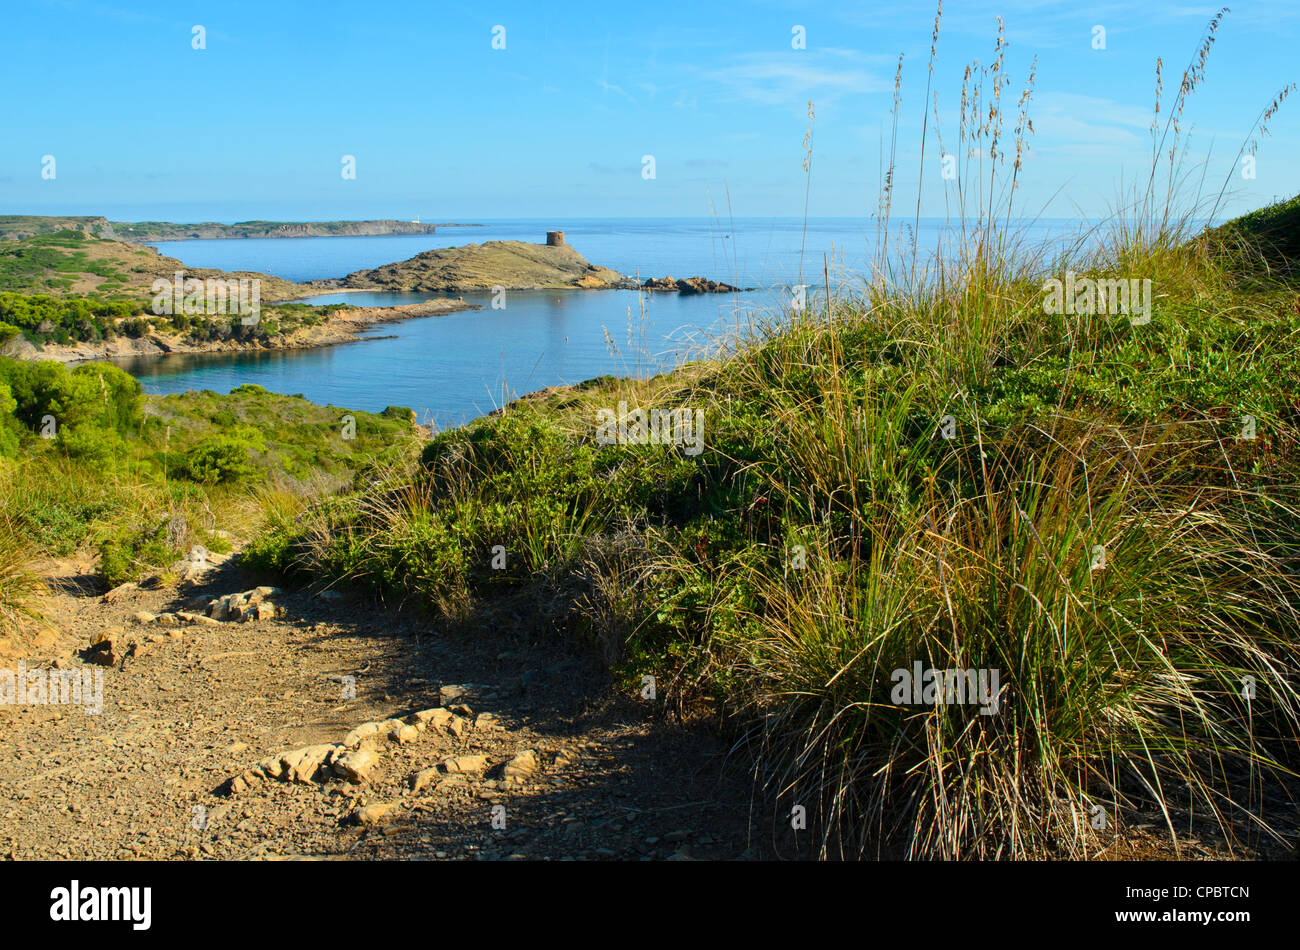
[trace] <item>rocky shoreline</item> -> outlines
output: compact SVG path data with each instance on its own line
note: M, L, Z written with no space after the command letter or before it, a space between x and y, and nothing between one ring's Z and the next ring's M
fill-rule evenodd
M351 342L359 339L363 331L375 325L443 314L482 307L461 300L439 299L419 303L386 307L356 308L337 311L325 322L317 326L300 327L265 340L216 340L197 343L185 340L180 334L151 333L139 338L118 337L113 340L93 343L49 344L39 348L24 340L12 342L7 355L18 359L51 360L71 365L84 362L164 356L174 354L232 353L273 350L310 349Z
M689 278L675 279L670 275L664 278L650 278L640 284L638 289L661 292L675 292L685 295L739 292L744 289L754 288L740 288L698 276Z

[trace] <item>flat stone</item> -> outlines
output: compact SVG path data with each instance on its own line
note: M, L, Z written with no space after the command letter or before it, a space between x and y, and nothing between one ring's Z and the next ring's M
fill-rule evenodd
M415 727L411 725L401 725L390 732L389 738L399 744L408 744L415 741L419 738L419 730Z
M243 595L246 603L255 605L265 600L271 588L264 587L260 587L251 591L245 592Z
M373 770L380 760L376 751L368 746L363 747L346 753L334 759L332 766L335 773L345 778L353 784L361 784L370 780Z
M385 729L385 724L381 722L368 722L360 725L351 730L343 740L343 745L349 748L358 747L364 739L378 735Z
M246 790L262 780L264 777L261 773L253 770L249 770L231 779L229 785L229 789L232 794L238 794Z
M488 766L488 760L486 756L480 755L464 755L445 759L437 766L445 773L475 773L484 771Z
M332 755L337 747L332 744L318 744L287 751L262 762L262 769L265 773L281 780L298 784L311 784L314 780L317 772Z
M192 625L203 625L217 627L221 626L220 622L210 617L190 612L177 612L175 616L182 622Z
M472 688L466 685L453 685L442 686L439 691L439 701L441 706L449 708L453 705L463 700L471 697L472 692Z
M437 767L433 767L420 770L412 775L410 781L412 790L417 793L440 778L441 774Z
M396 811L401 805L397 802L371 804L358 809L352 813L352 819L357 824L365 826L372 826L380 824L392 819Z
M505 764L503 771L503 777L507 782L524 780L538 771L540 764L534 750L530 749L517 754Z
M562 749L556 755L554 761L555 766L561 768L569 766L578 761L578 757L576 753L570 750Z
M445 730L456 716L444 708L435 708L416 712L408 717L407 721L413 724Z
M102 596L103 601L107 603L112 603L129 593L139 589L139 584L132 582L127 582L111 590Z

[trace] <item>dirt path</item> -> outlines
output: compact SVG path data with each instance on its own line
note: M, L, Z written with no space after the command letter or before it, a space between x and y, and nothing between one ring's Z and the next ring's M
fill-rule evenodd
M177 858L726 859L765 857L771 831L751 824L750 788L741 776L722 778L723 750L707 732L655 726L645 703L616 694L588 659L555 646L513 642L487 631L473 637L440 634L430 619L387 611L344 598L289 591L268 597L283 615L244 622L192 618L170 626L168 612L204 613L211 599L255 586L233 559L177 587L131 589L100 597L76 565L64 565L49 613L59 632L25 658L26 668L102 673L102 712L92 715L74 705L0 705L0 858L173 859ZM115 626L113 666L97 665L87 643ZM258 764L312 745L294 782L284 766ZM384 724L349 750L337 746L365 723Z

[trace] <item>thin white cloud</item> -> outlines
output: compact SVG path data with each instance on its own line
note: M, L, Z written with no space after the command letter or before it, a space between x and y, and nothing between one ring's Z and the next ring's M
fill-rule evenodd
M629 101L634 103L637 101L620 86L608 82L603 78L595 81L606 94L613 92L625 98Z
M718 85L724 97L774 105L801 103L810 99L822 103L845 94L866 94L892 89L892 81L867 69L867 58L848 51L823 50L749 54L738 57L731 64L703 72L703 78Z

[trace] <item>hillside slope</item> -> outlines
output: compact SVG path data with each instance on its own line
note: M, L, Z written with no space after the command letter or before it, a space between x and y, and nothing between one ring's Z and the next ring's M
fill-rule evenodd
M387 291L460 291L489 290L496 285L511 289L599 288L627 286L627 280L615 271L594 265L569 245L551 246L515 241L494 241L457 247L430 250L407 260L349 274L337 283L345 287L381 289Z
M1300 271L1300 194L1288 200L1278 202L1246 214L1208 232L1206 237L1230 245L1244 246L1253 249L1255 257L1281 276L1294 278Z
M62 295L92 295L107 299L129 298L143 300L151 294L150 287L156 278L172 279L179 270L188 278L235 278L260 279L262 301L282 300L302 295L306 289L303 285L266 274L246 271L230 272L188 266L176 259L159 254L155 249L132 243L96 237L83 229L64 229L0 243L0 291Z

